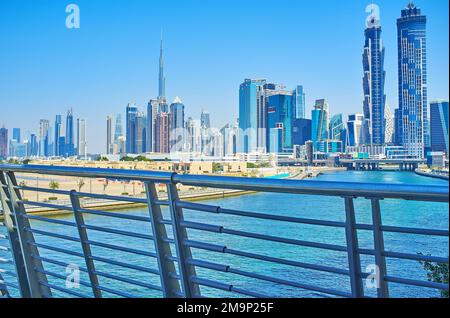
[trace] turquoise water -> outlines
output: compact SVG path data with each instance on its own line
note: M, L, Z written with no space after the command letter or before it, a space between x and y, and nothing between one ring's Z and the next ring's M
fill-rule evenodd
M265 213L338 221L345 221L344 200L333 197L260 193L230 198L209 200L200 202L226 208ZM185 210L185 220L218 225L226 228L302 240L345 245L345 232L341 229L239 217L227 215ZM320 264L344 269L348 267L346 253L309 248L234 236L193 230L188 230L189 239L220 245L232 249L307 263ZM331 274L225 254L192 249L193 257L248 272L277 277L287 280L350 292L348 276ZM431 203L390 200L383 200L381 204L383 224L424 228L448 229L449 218L448 203ZM237 287L276 297L319 297L325 295L296 288L256 280L239 275L196 268L199 277L230 284ZM385 233L385 248L392 251L429 254L446 257L449 249L448 238ZM423 177L407 172L353 172L330 173L319 176L317 180L447 185L447 181ZM141 233L150 233L150 225L140 222L86 215L84 220L88 224ZM154 252L154 242L98 232L90 230L87 235L92 240ZM387 259L388 275L426 280L426 273L417 261ZM157 269L156 259L92 246L93 255ZM97 270L149 283L160 284L158 276L96 262ZM432 289L389 283L390 295L396 297L436 297L440 294ZM100 277L100 285L125 291L136 296L151 297L162 297L159 292ZM355 205L358 223L371 224L370 204L369 200L357 199ZM72 249L81 252L79 243L36 235L36 242ZM76 229L40 222L33 222L31 227L78 237ZM42 249L40 255L84 267L84 259ZM360 248L373 248L372 235L369 231L358 231ZM204 296L228 297L237 296L224 291L201 287ZM45 263L45 268L58 274L66 276L64 267ZM362 269L375 262L372 256L361 256ZM145 216L149 214L144 208L119 212ZM57 278L48 278L53 283L64 287L64 281ZM370 296L375 295L375 290L366 288L365 293ZM90 293L89 289L81 287L78 291ZM73 220L72 215L60 219ZM82 273L81 278L88 281L87 276ZM54 296L65 296L56 291ZM115 296L105 292L104 296ZM168 227L169 237L172 229ZM164 210L168 219L168 211Z

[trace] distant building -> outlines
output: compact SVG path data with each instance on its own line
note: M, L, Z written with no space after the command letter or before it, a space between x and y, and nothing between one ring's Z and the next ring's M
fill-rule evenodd
M64 152L60 152L61 149L60 142L62 123L62 116L60 115L56 115L55 121L54 132L54 139L53 143L54 151L54 156L60 156L64 154Z
M126 152L132 154L136 154L137 152L136 141L136 118L138 113L138 109L136 105L134 104L128 103L128 104L126 108Z
M114 152L113 133L113 128L112 123L113 119L111 116L107 116L107 120L106 139L106 153L109 154L113 154Z
M386 101L385 106L384 118L385 122L385 143L393 143L394 141L394 133L395 119L391 112L389 105L388 105Z
M16 142L21 143L21 135L20 128L13 128L13 134L12 139L18 141Z
M267 123L268 137L266 145L267 145L268 152L273 153L292 152L293 148L292 140L292 125L295 114L295 106L292 92L281 90L272 90L270 91L266 91L267 109Z
M347 146L357 146L361 144L362 130L363 123L364 119L364 115L362 114L352 114L348 116L347 127Z
M170 152L179 152L183 150L185 138L184 134L185 122L185 107L180 98L176 97L170 105L169 122L169 146ZM209 122L209 113L208 115L208 124Z
M7 129L3 126L4 127L0 128L0 159L6 159L8 156L8 129Z
M327 140L329 135L329 121L330 123L329 114L329 106L325 99L320 99L315 102L314 108L312 111L311 137L313 142L316 143L320 141Z
M84 119L77 119L77 152L78 156L85 158L86 158L87 154L87 150L86 129L86 120Z
M159 113L158 113L156 118L155 141L155 152L164 153L169 153L169 114L166 112L161 112Z
M399 108L394 110L394 134L393 141L395 145L401 146L403 143L403 117L401 114L401 109Z
M159 104L158 100L154 99L151 99L147 105L147 139L146 137L147 146L146 144L147 152L154 152L155 150L155 129L157 113L158 113Z
M69 157L75 155L75 144L74 131L74 127L73 110L71 109L67 112L66 123L66 132L65 139L66 143L65 150L65 156Z
M140 154L145 153L146 151L146 117L144 113L138 112L138 113L135 119L135 153Z
M298 85L293 92L293 94L295 101L295 119L305 119L306 117L306 99L303 87L302 85Z
M50 125L48 120L44 119L40 119L39 138L39 156L41 157L45 157L49 156L49 129Z
M428 104L427 99L427 69L426 46L426 16L421 15L421 10L410 1L406 8L401 11L401 17L397 19L398 43L398 83L399 105L402 125L401 134L402 144L411 157L424 158L424 149L429 146Z
M292 141L293 145L305 145L308 140L311 140L311 120L309 119L302 118L298 118L293 121L292 130Z
M266 83L266 79L245 79L243 83L240 85L239 94L239 151L237 152L246 153L253 152L259 149L266 149L266 107L264 87Z
M435 101L430 103L430 120L431 150L434 152L444 152L449 155L449 101Z

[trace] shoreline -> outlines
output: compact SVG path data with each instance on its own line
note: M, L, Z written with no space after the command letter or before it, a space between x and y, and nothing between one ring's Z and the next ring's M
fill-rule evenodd
M433 173L427 172L417 169L414 172L418 175L426 177L439 179L448 181L449 180L449 176L441 175Z

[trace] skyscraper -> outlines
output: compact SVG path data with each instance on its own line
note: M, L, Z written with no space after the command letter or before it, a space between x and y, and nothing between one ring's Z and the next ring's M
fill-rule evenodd
M429 146L428 115L427 92L426 34L426 16L421 15L421 10L411 2L401 12L401 17L397 19L398 45L398 67L399 103L402 125L402 143L409 157L424 158L424 148Z
M106 141L106 150L107 154L113 154L114 149L113 144L113 133L112 129L113 129L112 123L113 119L111 116L107 116L107 122Z
M202 109L200 118L201 126L202 128L207 129L211 128L210 117L210 113Z
M246 153L256 151L259 149L265 150L267 137L266 132L266 112L265 89L266 80L262 79L245 79L243 83L240 85L239 96L239 152Z
M158 100L152 99L148 102L147 109L147 136L146 140L147 144L146 149L147 147L147 152L151 152L155 151L155 131L156 119L158 111L159 105Z
M157 115L156 119L155 132L155 151L161 153L169 153L169 114L166 112L159 112Z
M385 115L384 113L385 121L385 143L393 143L394 141L394 127L395 125L394 120L395 120L390 108L387 102L385 104Z
M449 101L435 101L430 103L430 122L431 150L438 152L444 152L449 155Z
M386 98L384 92L385 73L384 68L384 56L385 52L381 36L382 31L381 28L380 18L375 12L366 20L365 41L363 56L363 67L364 73L363 82L364 98L363 107L365 119L367 122L364 127L365 141L371 144L382 145L385 141L385 124L384 115Z
M295 100L295 118L297 119L306 118L306 109L305 111L306 101L305 94L302 85L298 85L293 92L293 93Z
M135 141L136 153L141 154L146 152L146 117L144 113L142 112L138 112L138 113L135 120Z
M40 121L39 136L39 156L42 157L47 157L49 154L48 148L49 144L49 138L48 134L49 130L49 121L45 119L41 119Z
M84 119L77 119L77 155L83 158L86 158L87 154L87 150L86 129L86 120Z
M311 121L310 119L302 118L298 118L294 120L292 129L292 133L293 145L305 145L307 141L311 140Z
M65 140L66 144L65 151L65 156L73 156L75 153L75 148L74 131L73 114L73 110L71 109L67 111L66 124L66 131Z
M8 130L3 126L4 127L0 128L0 159L6 159L8 155Z
M137 153L136 148L136 119L138 111L137 106L134 104L128 103L127 107L126 108L126 152L128 153L135 154Z
M266 90L267 114L267 128L268 132L267 147L269 152L274 153L288 152L293 150L292 137L292 126L295 114L295 98L292 93L285 90L278 89L276 90Z
M353 114L348 116L347 127L347 136L346 145L351 146L359 146L361 143L362 128L364 119L364 115L362 114Z
M13 134L12 139L17 141L19 144L21 141L21 137L20 128L13 128Z
M61 148L60 144L61 130L62 123L62 119L61 115L56 115L55 121L54 134L55 132L54 139L54 154L55 156L59 156L63 154L64 153L60 153L60 148Z
M185 107L178 95L170 105L169 124L169 133L170 143L169 141L170 152L177 151L183 151L183 146L185 135L184 137L185 117Z
M393 140L395 144L399 146L403 144L403 118L401 114L401 110L402 109L398 108L394 110L394 136Z
M317 142L322 141L328 139L329 132L328 131L330 118L329 120L329 107L328 102L324 99L320 99L315 102L314 108L312 111L312 127L311 138L313 142Z

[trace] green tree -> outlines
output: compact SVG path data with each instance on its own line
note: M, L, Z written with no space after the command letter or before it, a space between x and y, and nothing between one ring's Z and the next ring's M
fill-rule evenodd
M109 159L108 158L104 156L101 156L97 158L97 161L109 161Z
M223 167L222 164L218 163L213 163L212 165L212 169L213 173L216 173L220 171L223 171Z
M448 285L449 283L449 265L447 264L441 263L437 263L425 261L421 261L420 263L421 263L423 267L427 272L427 277L428 281L432 282L445 284ZM444 290L440 291L442 297L448 298L449 296L449 292Z
M55 190L59 188L59 183L53 180L51 182L50 180L49 187L50 189Z
M258 167L256 165L255 163L247 162L247 168L253 169Z

